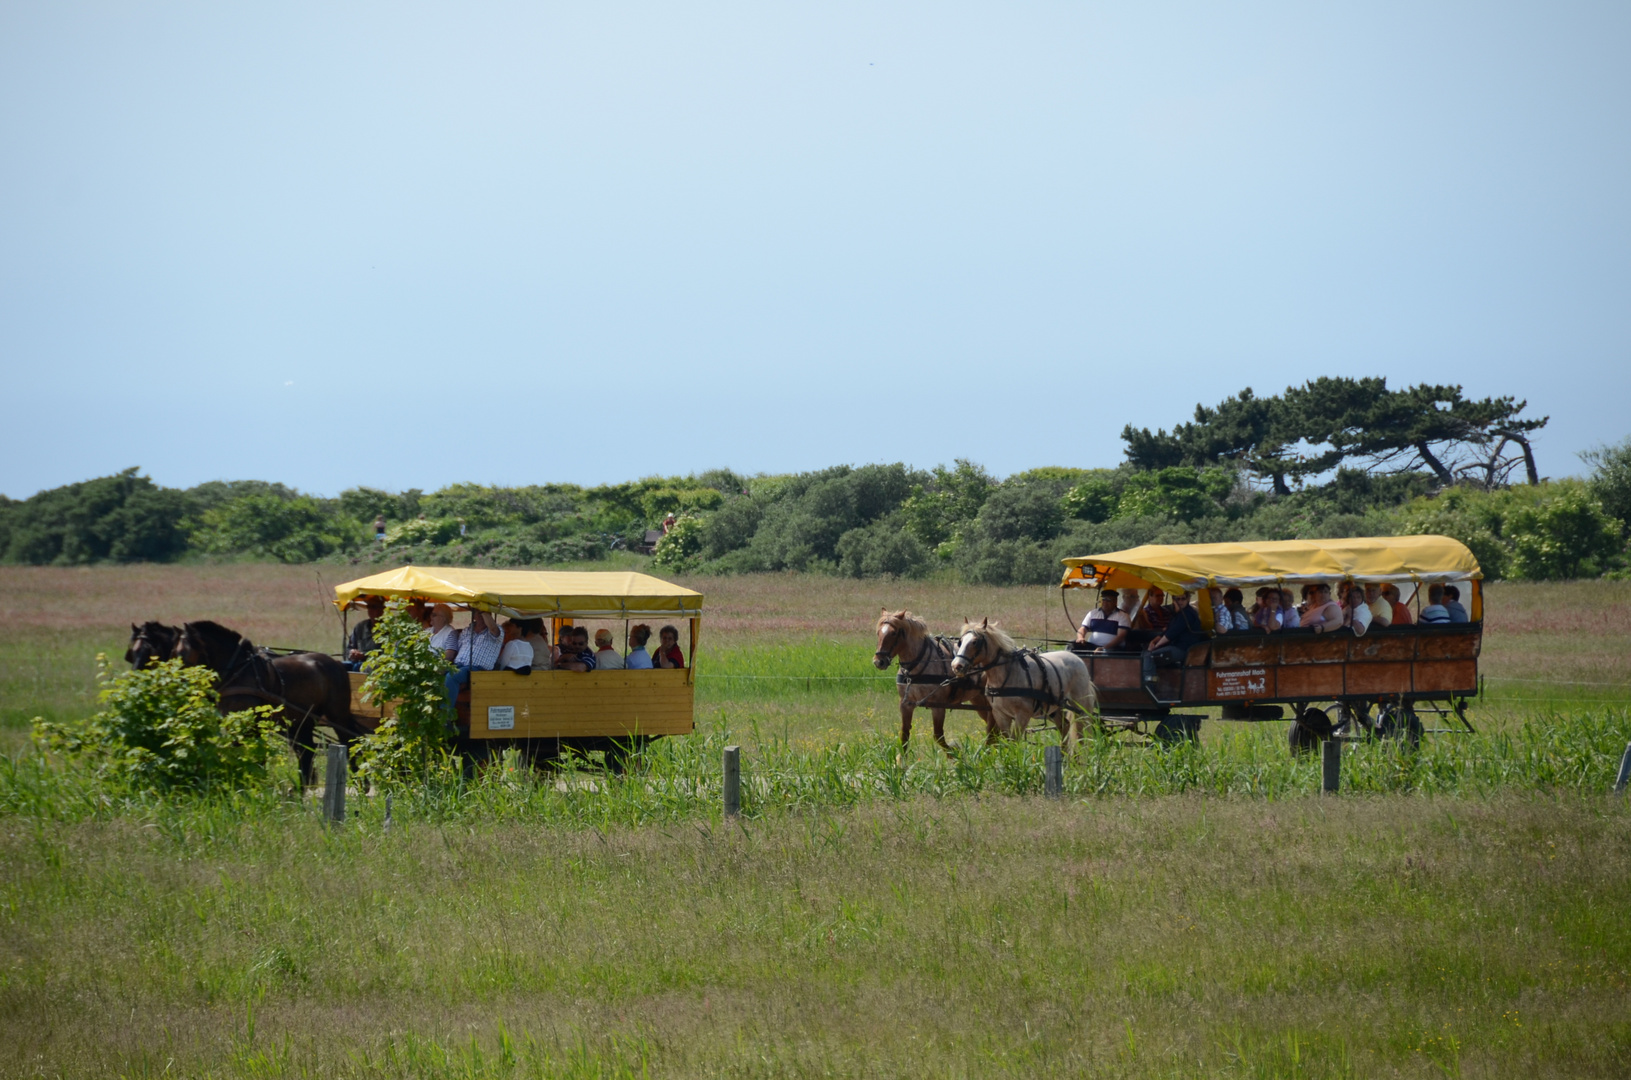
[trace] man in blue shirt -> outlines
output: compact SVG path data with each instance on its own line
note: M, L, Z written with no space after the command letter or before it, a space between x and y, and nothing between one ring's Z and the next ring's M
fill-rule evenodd
M1208 639L1198 614L1191 605L1189 593L1180 591L1172 594L1170 598L1173 606L1172 617L1165 631L1150 643L1149 650L1156 662L1181 665L1191 647Z
M1471 620L1467 611L1460 601L1460 591L1456 585L1445 585L1444 590L1444 606L1449 615L1450 623L1467 623Z
M1445 587L1440 584L1431 584L1428 589L1428 605L1421 610L1419 621L1420 625L1447 625L1452 621L1451 614L1444 605Z

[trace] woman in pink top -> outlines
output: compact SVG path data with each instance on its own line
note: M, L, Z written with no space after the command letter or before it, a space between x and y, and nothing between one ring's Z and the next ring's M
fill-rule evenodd
M1341 628L1344 623L1344 611L1342 606L1332 600L1330 586L1316 583L1310 587L1310 596L1307 608L1300 621L1301 627L1313 629L1317 633Z

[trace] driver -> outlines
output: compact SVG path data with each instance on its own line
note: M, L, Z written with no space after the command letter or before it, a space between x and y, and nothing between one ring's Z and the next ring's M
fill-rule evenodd
M1118 606L1119 592L1115 589L1102 589L1100 595L1100 606L1085 616L1076 634L1076 643L1092 646L1099 653L1120 649L1125 645L1132 619Z

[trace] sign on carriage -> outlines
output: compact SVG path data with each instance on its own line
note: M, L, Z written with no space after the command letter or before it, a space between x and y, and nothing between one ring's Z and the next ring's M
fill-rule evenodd
M1253 667L1232 670L1214 671L1210 673L1212 681L1211 691L1214 698L1249 698L1271 696L1268 686L1268 673L1265 667Z
M512 704L503 706L489 706L487 710L487 726L490 731L507 730L513 730L515 725L515 708Z

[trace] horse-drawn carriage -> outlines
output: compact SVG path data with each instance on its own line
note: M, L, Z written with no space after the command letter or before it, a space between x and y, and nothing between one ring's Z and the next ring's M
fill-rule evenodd
M627 625L637 620L689 622L689 644L684 668L587 671L535 670L526 676L512 671L475 671L455 704L461 747L478 758L512 745L535 758L551 758L562 750L605 751L614 767L625 754L659 736L691 733L693 729L694 668L703 594L648 575L632 572L560 572L407 566L336 586L335 595L345 632L351 607L367 596L445 604L458 609L489 612L519 619L549 619L551 641L558 641L561 628L580 622L618 622ZM375 723L382 708L360 697L364 675L352 672L352 713Z
M1290 705L1292 749L1306 749L1325 737L1367 734L1418 739L1424 730L1418 714L1431 713L1460 722L1435 731L1472 731L1465 714L1468 698L1480 692L1477 666L1482 634L1481 571L1473 554L1461 543L1442 535L1187 545L1153 545L1065 560L1061 599L1075 589L1195 591L1201 623L1210 631L1214 620L1209 588L1369 583L1397 585L1406 604L1415 596L1418 615L1409 625L1372 626L1361 637L1346 629L1317 634L1305 629L1224 633L1190 649L1179 666L1159 667L1149 652L1099 652L1078 648L1090 671L1106 726L1164 735L1194 734L1202 717L1174 710L1215 707L1229 720L1283 720ZM1419 620L1421 587L1454 582L1469 591L1468 622L1424 625Z

